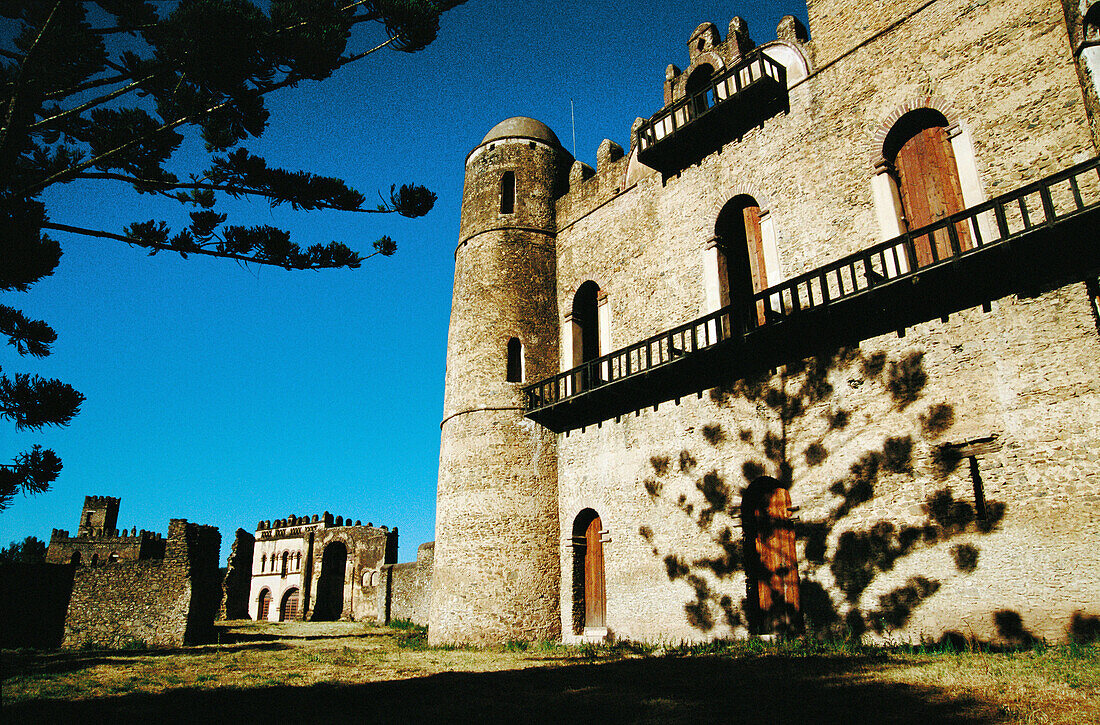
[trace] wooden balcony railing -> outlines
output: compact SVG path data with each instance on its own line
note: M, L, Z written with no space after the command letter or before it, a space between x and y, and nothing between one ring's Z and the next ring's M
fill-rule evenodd
M786 107L786 68L759 51L714 77L706 88L665 107L642 125L637 132L638 155L641 162L664 173L674 173L744 133Z
M936 222L799 275L719 310L525 387L527 416L557 431L586 425L707 388L813 354L832 345L852 343L1016 293L1035 292L1045 285L1088 278L1100 272L1100 158L1093 159Z

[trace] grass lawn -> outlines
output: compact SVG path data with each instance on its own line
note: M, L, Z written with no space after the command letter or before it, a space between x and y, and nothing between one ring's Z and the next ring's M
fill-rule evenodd
M795 723L1100 723L1100 645L1041 647L1019 652L924 652L919 650L751 641L656 647L626 643L610 646L511 645L495 649L427 648L420 630L375 627L357 623L231 623L221 628L220 644L174 650L2 652L2 713L5 722L175 722L220 721L293 722L377 718L380 723L429 721L552 722L573 721Z

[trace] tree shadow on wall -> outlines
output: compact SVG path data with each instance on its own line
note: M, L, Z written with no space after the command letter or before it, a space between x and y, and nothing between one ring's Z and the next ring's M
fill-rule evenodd
M714 556L690 558L663 546L648 525L638 531L664 563L669 580L686 582L695 596L684 606L688 623L706 633L721 623L755 632L795 633L803 628L819 635L858 637L870 630L881 634L905 627L914 611L941 588L941 580L918 574L868 604L862 597L877 577L894 569L907 556L966 534L988 534L999 526L1006 509L1001 502L985 501L981 510L945 486L924 498L919 522L900 525L888 520L869 522L866 508L887 476L895 489L925 472L942 483L963 461L956 447L937 442L954 424L954 408L947 402L923 403L928 379L920 351L892 360L883 351L868 355L847 347L788 367L777 374L742 380L711 391L711 399L720 406L754 411L756 425L729 432L716 422L701 427L702 440L715 452L735 445L751 451L740 460L742 482L732 483L716 470L699 472L696 454L685 449L676 455L655 454L643 485L653 504L671 504L714 543ZM847 472L826 487L835 500L826 516L818 519L799 519L790 505L762 509L753 488L762 485L789 490L822 475L814 473L839 449L867 436L867 427L851 423L856 412L841 405L844 397L833 385L841 381L862 397L881 399L909 428L855 454ZM949 548L950 565L965 576L980 566L980 549L969 540ZM791 438L794 427L812 428L809 416L821 416L823 431L795 452ZM747 593L735 603L730 584L744 573ZM683 483L677 477L691 483L696 495L669 495L666 490ZM794 539L798 539L804 552L794 573L785 570L794 560ZM789 559L774 553L782 546L784 529L791 530ZM917 451L928 451L926 461L916 461ZM768 596L759 594L763 582Z
M849 722L982 724L1006 721L998 706L974 698L955 696L934 688L874 681L867 677L868 672L895 666L873 657L804 657L733 659L709 658L632 660L480 673L444 673L415 678L356 685L325 684L303 687L207 690L181 689L158 693L136 693L95 700L41 700L4 706L8 719L50 722L208 721L275 722L323 720L393 722L709 722ZM775 692L777 697L760 697L761 692Z

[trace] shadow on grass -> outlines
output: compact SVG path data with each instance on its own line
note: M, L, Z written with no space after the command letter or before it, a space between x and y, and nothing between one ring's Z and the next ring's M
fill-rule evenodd
M14 650L4 651L0 657L0 672L4 679L14 676L38 674L60 674L88 669L100 664L119 664L130 661L134 663L171 655L183 655L200 656L214 654L228 654L244 651L274 651L290 649L289 645L271 642L220 646L198 646L194 647L135 650L56 650L47 652Z
M161 722L230 721L307 721L321 714L326 721L377 718L385 722L465 721L488 722L560 722L576 720L599 722L634 722L961 723L971 724L1004 722L999 707L976 699L952 697L937 689L870 681L867 673L891 666L873 657L767 657L737 660L715 658L634 660L482 673L444 673L419 678L354 685L326 684L298 688L285 686L245 690L175 690L158 694L139 693L88 701L37 700L2 708L8 722L122 722L155 720Z

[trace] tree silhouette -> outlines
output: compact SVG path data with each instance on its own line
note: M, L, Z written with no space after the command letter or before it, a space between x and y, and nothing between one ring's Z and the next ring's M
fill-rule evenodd
M274 167L239 144L262 135L269 118L264 96L304 81L323 81L338 69L387 47L408 53L422 49L436 38L441 14L465 0L271 0L266 12L247 0L181 0L167 4L134 0L26 0L0 3L0 191L0 291L24 291L57 268L62 248L46 232L59 232L118 241L150 250L212 256L291 269L358 268L366 257L393 254L397 245L388 235L379 238L365 257L340 242L301 246L286 231L269 225L227 224L228 216L214 209L226 197L260 197L273 206L288 204L296 210L333 210L421 217L433 207L436 194L417 184L392 185L379 205L367 206L365 196L338 179ZM40 197L46 188L76 180L130 185L136 193L170 198L187 209L186 221L173 232L167 220L136 220L117 231L54 223ZM0 376L0 413L21 428L69 424L84 396L62 382L18 373L12 378ZM20 491L44 492L62 469L55 452L36 446L0 467L0 510ZM0 306L0 330L21 355L46 356L57 335L45 322L28 319L12 307ZM188 127L198 132L210 157L208 169L188 169L183 177L167 168ZM385 28L385 40L362 50L353 50L357 27L373 21Z
M988 533L998 526L1006 510L1001 502L987 501L982 512L944 487L926 497L921 508L923 521L902 525L886 520L871 522L853 516L854 509L876 498L876 489L885 476L907 481L929 473L942 482L962 460L955 447L937 441L955 423L953 406L939 401L922 408L928 377L921 352L911 352L891 361L886 353L846 348L783 368L777 373L738 381L711 391L711 400L720 407L755 412L756 426L746 424L735 434L716 422L700 426L703 443L728 456L731 443L753 451L740 457L741 484L730 482L717 470L697 471L696 455L681 450L677 467L669 455L655 454L649 462L653 472L642 481L652 503L674 507L712 541L713 555L689 557L675 550L662 550L651 527L642 525L638 533L650 544L653 555L663 560L669 580L685 582L695 596L685 606L685 618L695 628L708 633L720 623L757 632L797 633L804 629L819 635L858 636L870 630L880 634L905 627L915 609L939 590L941 581L918 574L869 603L862 597L878 576L890 571L906 556L966 533ZM886 397L892 410L906 415L911 433L884 436L870 448L859 447L845 473L826 487L834 501L825 516L815 520L761 513L760 497L776 489L796 490L838 450L867 439L868 426L854 426L852 420L860 411L842 407L844 397L833 385L843 379L852 391L867 385ZM760 552L760 542L788 530L801 542L797 581ZM950 562L963 574L973 573L980 564L980 550L969 542L949 549ZM786 579L797 591L772 587L763 610L753 588ZM793 450L792 429L801 424L801 431L818 430L800 450ZM687 479L697 495L668 494L676 475ZM729 586L744 576L749 592L737 602ZM813 414L822 417L825 433L806 424ZM916 460L917 449L928 450L927 460Z

